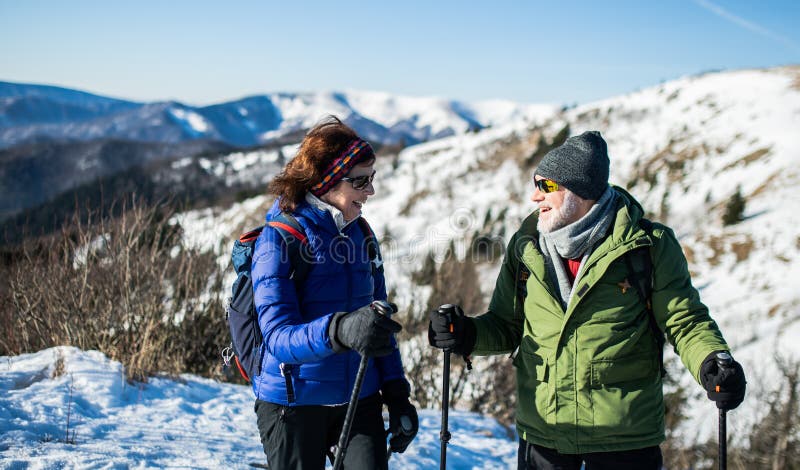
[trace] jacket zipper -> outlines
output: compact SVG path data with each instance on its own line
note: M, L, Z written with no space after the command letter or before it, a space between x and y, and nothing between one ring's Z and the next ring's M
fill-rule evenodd
M346 302L348 312L353 310L352 301L352 286L351 267L349 262L344 262L345 270L345 275L347 282L347 304ZM348 353L345 366L345 373L346 379L344 383L345 385L343 402L349 401L348 386L350 382L351 374L350 375L351 370L352 354ZM352 241L354 241L340 230L340 235ZM347 227L346 225L343 229Z
M292 374L292 370L293 368L291 364L282 363L281 362L279 366L281 375L284 377L287 397L287 402L291 404L291 403L295 402L295 396L293 387Z

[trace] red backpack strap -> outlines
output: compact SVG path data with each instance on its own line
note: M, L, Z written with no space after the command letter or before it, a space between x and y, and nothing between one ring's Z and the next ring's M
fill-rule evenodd
M247 373L245 371L240 362L238 357L234 355L234 360L238 370L241 376L249 383L251 380Z
M266 224L281 231L280 230L286 231L298 240L303 244L307 244L308 242L307 238L304 233L292 226L283 222L277 221L272 221Z
M239 242L244 243L249 243L253 241L258 238L263 229L263 226L257 228L241 234L239 238Z
M283 212L266 224L278 230L285 240L287 234L289 234L304 245L308 243L307 237L303 228L297 220L291 213Z
M309 260L313 259L308 238L303 227L299 223L295 217L291 214L283 212L266 224L275 229L281 236L287 248L290 262L292 269L291 276L296 283L304 281L311 267Z

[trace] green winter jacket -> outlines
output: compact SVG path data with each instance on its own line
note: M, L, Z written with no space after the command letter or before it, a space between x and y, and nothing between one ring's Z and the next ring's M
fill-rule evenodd
M657 324L698 383L700 364L711 352L729 349L692 284L685 257L673 231L662 225L654 223L650 236L638 225L644 210L626 191L615 187L618 194L616 219L607 237L601 241L583 266L574 295L565 312L557 299L556 280L546 279L544 259L538 246L537 211L527 218L509 243L488 312L474 319L477 331L474 355L509 353L519 348L513 363L517 372L518 407L516 416L518 433L526 441L570 454L638 449L659 444L664 440L664 407L658 345L645 308L635 288L627 286L629 274L623 254L635 248L649 245L653 264L652 306ZM520 263L524 263L530 272L524 304L520 305L517 293Z

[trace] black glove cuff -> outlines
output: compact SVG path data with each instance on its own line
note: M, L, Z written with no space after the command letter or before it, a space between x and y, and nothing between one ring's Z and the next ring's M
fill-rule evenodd
M706 393L708 398L713 401L717 402L728 403L733 402L737 400L741 394L741 391L719 392L707 391Z
M456 352L464 356L470 356L473 350L477 339L477 332L475 324L472 318L464 317L463 320L463 341L462 343Z
M338 354L344 352L348 351L350 349L339 341L336 334L339 324L341 320L348 312L338 312L333 314L330 323L328 327L328 333L333 351Z
M384 403L390 406L395 403L400 402L405 402L409 401L410 393L410 384L404 379L394 379L384 383L381 387L381 395Z

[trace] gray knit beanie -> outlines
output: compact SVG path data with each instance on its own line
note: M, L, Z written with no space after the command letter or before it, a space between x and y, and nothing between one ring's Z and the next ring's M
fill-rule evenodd
M537 169L536 174L562 185L583 199L598 200L606 189L608 185L609 173L609 160L606 143L598 131L587 131L580 135L568 138L562 145L550 151L544 156Z

